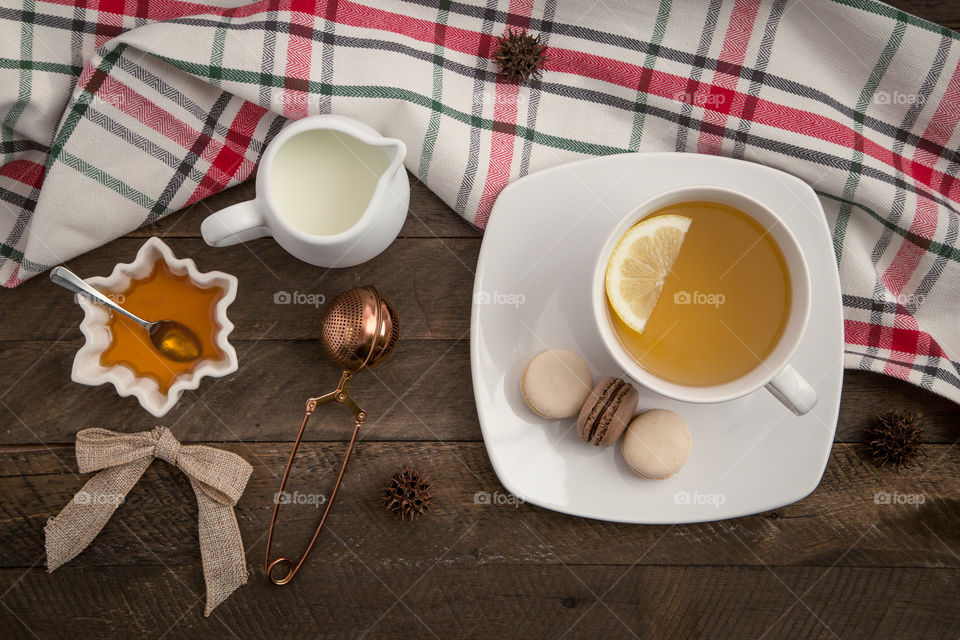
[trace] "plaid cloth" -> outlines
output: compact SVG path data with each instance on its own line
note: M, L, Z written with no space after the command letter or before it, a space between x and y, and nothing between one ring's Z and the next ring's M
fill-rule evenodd
M396 0L376 2L277 0L219 6L170 0L25 0L21 6L0 5L0 110L3 159L0 175L0 278L8 287L91 248L250 177L267 142L290 119L328 111L353 116L408 144L407 167L461 215L483 229L497 195L508 181L532 171L586 156L630 151L673 150L729 155L780 168L804 179L818 191L829 219L844 292L847 367L884 372L960 401L960 217L960 144L960 45L957 34L872 0L690 0L565 2ZM492 56L498 37L511 27L539 33L549 48L543 79L524 87L497 82Z

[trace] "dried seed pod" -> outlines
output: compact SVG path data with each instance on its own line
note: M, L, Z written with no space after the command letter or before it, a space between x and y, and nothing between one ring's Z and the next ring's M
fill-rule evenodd
M384 505L387 510L403 520L413 520L427 511L433 497L431 481L418 470L403 466L391 479L389 483L383 490Z
M917 463L919 458L925 455L921 438L923 430L922 415L899 410L893 410L880 415L875 420L864 432L868 450L874 463L881 467L889 467L899 469L911 466Z
M525 83L532 79L540 79L543 70L542 65L547 59L545 52L548 46L541 43L539 35L535 37L524 31L515 31L509 28L504 35L498 39L499 47L494 57L499 69L499 74L505 81L513 83Z

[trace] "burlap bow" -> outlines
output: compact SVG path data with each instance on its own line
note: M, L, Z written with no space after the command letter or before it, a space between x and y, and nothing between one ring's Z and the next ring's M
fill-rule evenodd
M204 616L208 615L238 587L248 581L244 550L233 507L242 494L253 468L244 459L233 453L202 445L181 446L168 429L163 426L130 435L99 428L84 429L77 434L76 453L80 473L101 471L90 479L58 515L50 519L45 528L47 563L50 572L77 556L95 538L156 456L177 467L187 475L197 498L199 510L199 537L207 597Z

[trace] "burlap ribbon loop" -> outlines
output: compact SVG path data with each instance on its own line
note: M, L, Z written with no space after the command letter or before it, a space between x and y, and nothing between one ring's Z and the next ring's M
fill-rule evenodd
M156 456L177 467L188 476L197 498L199 514L199 537L207 596L205 611L206 617L238 587L248 580L243 546L233 507L242 494L253 468L244 459L233 453L201 445L181 445L167 428L162 426L149 431L125 434L99 428L84 429L77 434L76 453L80 472L100 471L91 478L58 515L49 520L45 530L48 571L52 571L81 553L98 534Z

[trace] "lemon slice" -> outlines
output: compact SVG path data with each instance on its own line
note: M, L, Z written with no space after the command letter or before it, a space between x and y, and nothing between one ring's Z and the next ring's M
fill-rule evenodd
M692 220L681 215L663 214L643 220L631 228L621 239L612 254L606 270L605 287L608 300L614 311L625 324L636 332L642 332L660 296L666 278L680 250L683 240Z

